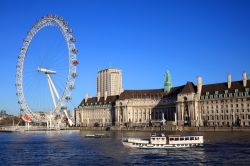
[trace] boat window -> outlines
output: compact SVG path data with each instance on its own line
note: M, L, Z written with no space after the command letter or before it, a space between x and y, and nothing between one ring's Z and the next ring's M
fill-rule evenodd
M170 141L173 141L174 139L175 138L170 138Z
M180 138L175 138L175 141L178 141L179 139Z
M200 137L195 137L195 140L198 140L199 138Z
M180 140L184 140L183 136L182 138L181 136Z
M189 140L189 137L185 137L185 140Z
M194 137L190 137L190 140L194 140Z
M164 140L164 138L161 139Z

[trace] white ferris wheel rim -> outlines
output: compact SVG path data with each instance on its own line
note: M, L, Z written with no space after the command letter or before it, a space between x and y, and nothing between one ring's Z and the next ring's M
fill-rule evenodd
M57 103L57 105L54 111L59 110L63 107L65 107L68 101L71 100L71 93L75 86L75 80L77 75L76 70L76 66L78 63L76 56L76 55L78 51L75 46L75 39L72 34L72 30L68 27L68 23L64 21L65 20L61 17L53 15L48 15L47 17L45 16L35 24L33 25L31 29L28 33L23 42L23 44L20 50L20 53L18 57L18 62L16 68L16 94L18 97L18 103L20 106L21 113L22 113L29 116L34 122L39 122L43 121L42 117L40 117L33 112L28 105L25 98L23 86L23 80L24 76L23 75L25 58L30 44L31 43L33 38L39 31L45 27L50 26L56 26L62 33L67 44L68 50L68 73L67 78L66 85L60 98Z

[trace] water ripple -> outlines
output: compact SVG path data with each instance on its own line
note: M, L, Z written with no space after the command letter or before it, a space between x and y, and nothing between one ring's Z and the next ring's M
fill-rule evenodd
M125 148L121 143L121 137L132 137L147 138L150 133L142 132L123 132L111 132L111 137L103 139L90 139L83 137L88 133L94 133L92 132L56 132L12 133L0 133L0 165L51 165L55 166L60 165L187 165L185 164L194 165L248 165L250 162L250 141L249 139L250 133L234 133L226 134L222 132L208 133L198 133L200 135L204 135L205 141L205 147L181 149L159 150L151 150L133 149ZM187 135L193 135L197 133L183 133Z

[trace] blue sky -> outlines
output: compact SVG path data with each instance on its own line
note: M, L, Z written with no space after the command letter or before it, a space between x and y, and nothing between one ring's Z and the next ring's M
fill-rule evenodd
M72 107L78 105L86 93L90 93L93 97L96 93L96 76L98 69L102 69L110 66L122 69L124 89L146 89L163 88L164 71L170 69L174 86L178 86L190 81L196 82L196 76L202 75L204 83L225 82L228 73L232 73L232 80L242 80L242 71L250 72L250 1L230 0L189 0L178 1L142 0L126 0L112 1L106 0L90 1L56 0L26 1L0 0L1 31L0 50L1 59L0 64L1 68L0 73L2 77L1 82L0 109L4 109L13 114L17 114L19 110L15 93L15 67L22 42L31 26L43 16L51 13L61 16L68 22L73 31L79 51L78 58L79 62L78 71L79 76L76 82L76 88L73 94ZM47 28L38 33L32 44L28 53L26 66L31 65L33 61L38 61L37 55L45 55L49 57L57 55L63 59L68 55L62 36L56 29ZM36 102L39 91L27 90L26 94ZM48 86L44 77L43 83L39 82L48 92ZM39 86L34 80L33 84L33 88ZM46 104L46 99L37 105Z

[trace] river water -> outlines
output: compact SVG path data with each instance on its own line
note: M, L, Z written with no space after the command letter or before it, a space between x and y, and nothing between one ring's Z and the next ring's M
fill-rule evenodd
M51 132L34 132L0 133L0 165L75 165L184 165L188 164L193 165L250 165L250 133L246 132L201 132L197 133L193 132L187 133L166 133L168 134L197 135L203 135L205 143L203 147L182 149L160 150L145 150L125 148L121 142L121 137L129 137L148 138L150 134L149 132L113 132L69 131L53 131ZM84 135L94 133L103 133L110 134L110 138L103 138L99 139L91 138L85 138Z

